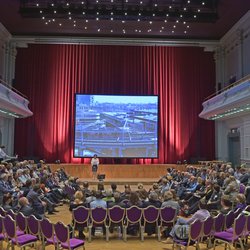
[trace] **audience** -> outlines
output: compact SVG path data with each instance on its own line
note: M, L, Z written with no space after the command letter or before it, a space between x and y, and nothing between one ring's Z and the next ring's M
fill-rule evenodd
M179 219L176 224L172 229L170 235L176 237L176 226L183 225L188 226L196 219L203 219L210 215L209 211L226 214L230 211L239 209L244 210L250 203L250 171L243 166L233 168L231 164L226 164L212 163L202 167L187 166L186 171L182 172L175 169L168 169L166 175L161 178L158 182L153 184L151 188L147 190L142 183L137 184L137 189L133 190L130 185L126 184L123 192L118 191L116 182L111 184L111 189L105 190L104 182L99 182L96 189L90 190L88 182L83 182L81 186L76 178L67 174L63 168L58 169L52 173L49 166L42 160L36 165L31 161L0 164L0 205L7 211L11 209L14 211L21 212L26 216L33 214L40 219L45 218L45 213L52 214L56 211L55 207L61 205L65 198L70 200L64 190L65 185L75 190L74 197L69 205L70 211L80 206L84 206L88 208L93 209L97 207L110 208L117 205L126 208L133 206L144 208L151 206L158 208L163 208L167 206L173 207L178 214L184 211L183 215L190 216L190 219ZM150 235L155 232L155 225L147 225L144 231ZM79 234L79 238L84 238L83 228L78 227ZM131 234L137 234L139 230L131 232ZM94 235L95 231L95 227L93 227L92 234ZM242 184L244 188L240 190ZM105 227L103 231L105 234Z

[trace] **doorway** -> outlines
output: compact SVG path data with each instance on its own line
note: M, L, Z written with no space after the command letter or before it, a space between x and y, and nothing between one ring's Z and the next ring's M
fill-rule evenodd
M230 132L228 135L228 156L229 160L232 164L232 166L239 166L241 162L240 160L241 158L240 140L240 133L238 132L234 133Z

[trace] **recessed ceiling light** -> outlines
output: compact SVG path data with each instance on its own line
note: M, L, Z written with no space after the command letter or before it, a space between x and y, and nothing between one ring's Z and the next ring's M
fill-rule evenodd
M172 33L174 33L174 30L172 30Z
M56 12L58 11L54 10L54 14L58 13ZM40 11L40 13L41 13L41 12Z
M37 3L36 6L39 7L39 3Z
M140 19L137 19L138 22L140 22Z
M113 33L113 30L111 28L110 32Z
M71 12L68 12L68 15L71 15Z
M96 17L96 21L99 21L99 19L100 18Z
M100 28L99 27L97 31L100 32Z
M85 30L87 29L86 25L85 28L84 26Z
M152 24L152 21L149 21L149 24Z
M88 23L88 20L86 18L85 22Z
M42 9L41 11L40 9L40 13L43 13Z
M62 26L62 23L59 23L59 26Z
M124 19L123 21L122 19L122 23L125 23Z
M111 17L110 20L113 21L113 17Z

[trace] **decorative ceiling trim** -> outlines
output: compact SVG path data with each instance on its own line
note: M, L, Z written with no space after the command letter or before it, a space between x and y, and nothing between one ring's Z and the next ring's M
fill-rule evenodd
M27 44L79 44L90 45L116 45L139 46L169 46L182 47L186 46L199 47L204 47L206 51L214 51L219 44L219 40L185 40L181 39L177 40L165 39L157 39L151 38L153 39L137 38L117 38L97 37L99 38L91 37L76 37L54 36L37 36L33 37L29 36L13 36L12 42L17 44L17 46Z

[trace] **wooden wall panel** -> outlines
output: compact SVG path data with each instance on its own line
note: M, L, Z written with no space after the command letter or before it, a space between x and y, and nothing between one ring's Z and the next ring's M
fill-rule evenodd
M157 179L161 176L166 174L166 169L171 167L172 168L176 168L181 171L185 171L187 165L165 164L155 164L131 165L133 164L115 165L104 164L99 166L98 173L106 175L106 178L144 178L157 178ZM67 173L73 176L80 178L92 178L91 165L75 164L49 164L53 172L60 167L64 167Z

